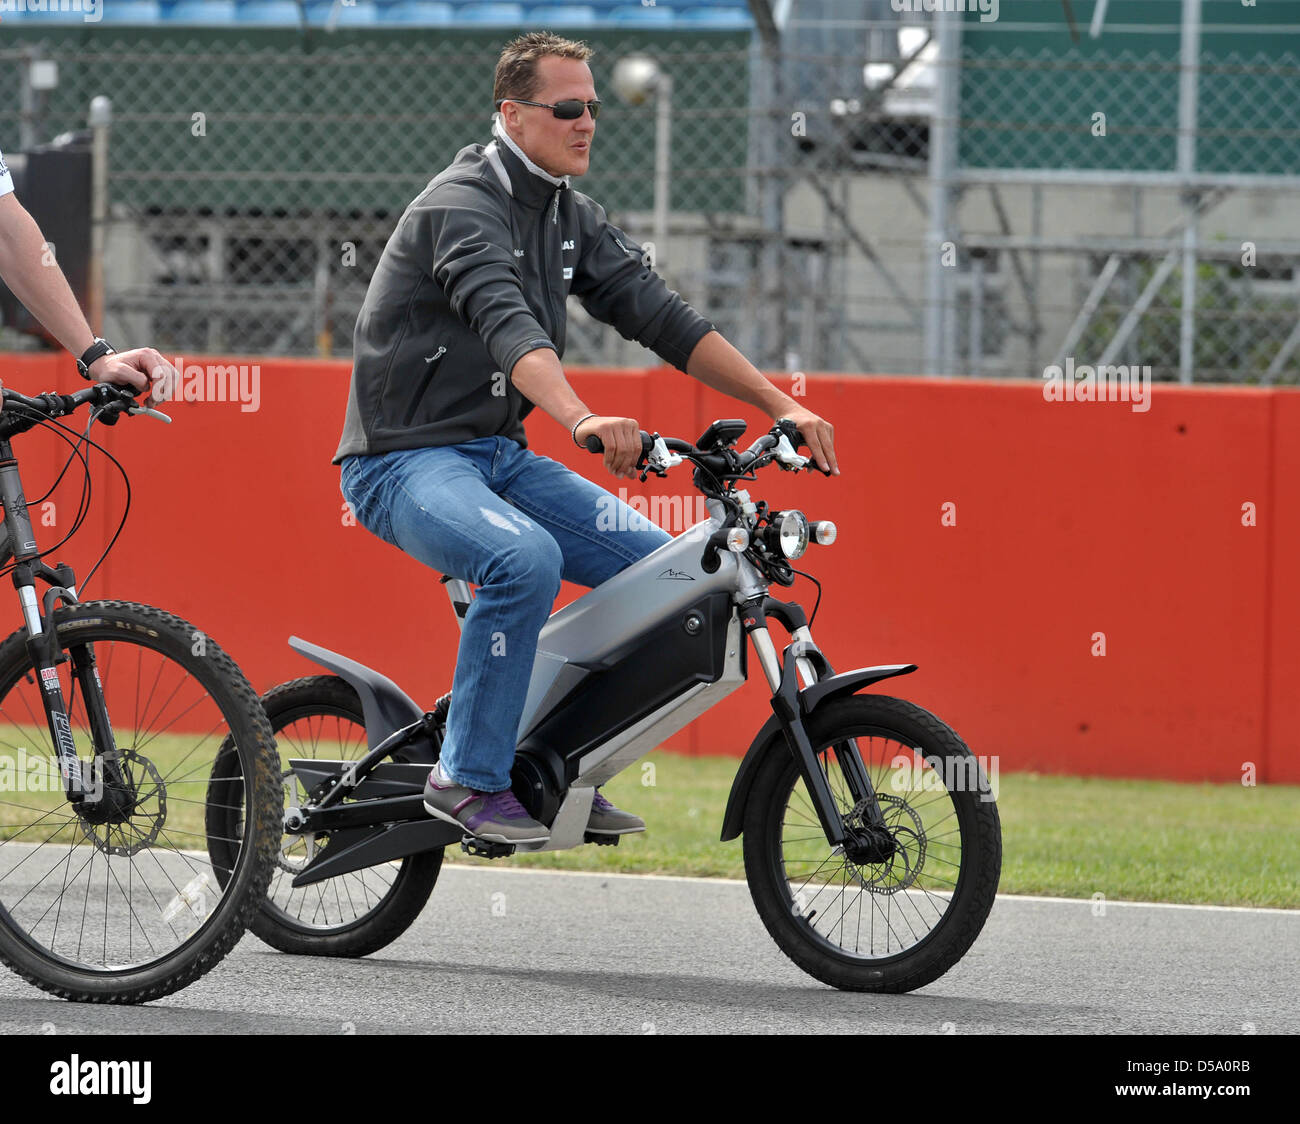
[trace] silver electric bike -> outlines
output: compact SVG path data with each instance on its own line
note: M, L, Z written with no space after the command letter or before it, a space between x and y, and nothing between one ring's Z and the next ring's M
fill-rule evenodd
M735 447L746 423L720 419L694 443L642 433L641 480L690 461L710 516L551 616L541 631L519 733L511 788L530 814L552 829L543 851L619 842L586 831L594 790L726 697L747 679L750 646L771 691L771 711L739 765L720 830L724 842L742 835L746 875L758 913L779 948L813 977L844 990L903 992L924 986L955 964L976 939L994 900L1001 867L1000 822L986 774L962 740L938 718L910 702L864 691L917 668L892 663L837 672L815 642L803 607L768 595L771 586L793 584L792 560L835 541L836 527L793 510L775 511L736 486L772 463L789 472L811 467L798 431L784 419L744 452ZM452 698L449 691L427 712L386 677L327 649L291 637L290 646L332 673L283 683L262 697L284 759L284 832L278 868L252 930L275 948L297 953L360 957L391 942L413 922L429 898L447 845L490 858L506 857L514 847L477 839L425 812L422 791L430 765L437 759ZM210 840L215 870L227 869L222 849L240 838L240 824L216 818ZM238 771L232 759L230 778L215 770L213 808L237 808ZM442 579L460 621L473 603L468 582L449 575ZM790 637L780 654L768 628L774 620Z

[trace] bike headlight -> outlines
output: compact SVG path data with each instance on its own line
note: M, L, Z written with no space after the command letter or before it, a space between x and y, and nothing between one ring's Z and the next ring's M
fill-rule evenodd
M781 551L787 558L796 559L802 556L809 544L809 522L801 511L793 510L781 513L777 525L777 536Z

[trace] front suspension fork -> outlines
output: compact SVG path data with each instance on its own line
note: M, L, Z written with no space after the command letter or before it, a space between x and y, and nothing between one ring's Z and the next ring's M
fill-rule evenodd
M834 673L828 660L816 645L798 607L767 598L742 605L742 620L773 693L771 704L813 803L814 809L828 842L834 847L843 846L848 832L826 775L807 735L799 693L799 676L807 686ZM831 746L856 807L861 807L863 824L884 828L885 819L855 738L848 738ZM791 642L779 659L765 621L769 612L789 627Z
M70 645L65 656L52 622L55 601L76 605L75 578L70 568L60 565L53 569L40 562L22 562L15 568L14 583L20 596L28 631L26 648L42 689L41 695L67 798L75 807L94 808L111 792L116 796L114 803L132 803L134 795L123 774L93 649L89 644ZM81 693L91 737L93 757L87 776L86 764L79 758L58 673L58 665L71 658L72 684ZM45 593L43 618L37 607L35 579L38 575L52 585Z

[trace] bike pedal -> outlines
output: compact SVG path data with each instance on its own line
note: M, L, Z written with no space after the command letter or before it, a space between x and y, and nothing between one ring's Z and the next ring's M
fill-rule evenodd
M602 833L586 832L584 835L584 842L594 844L598 846L617 846L621 837L617 835L611 835Z
M480 839L470 835L466 835L462 838L461 845L462 851L469 855L491 859L510 856L516 849L515 845Z

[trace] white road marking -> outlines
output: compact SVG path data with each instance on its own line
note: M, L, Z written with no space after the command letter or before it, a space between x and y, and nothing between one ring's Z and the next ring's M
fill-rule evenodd
M493 871L532 875L542 874L610 878L628 878L657 881L698 883L747 887L747 881L739 879L616 872L578 871L550 868L501 865L492 867ZM1152 902L1105 898L1105 906L1162 908L1272 914L1300 917L1300 909L1210 905L1187 903ZM998 893L997 900L1060 903L1090 907L1097 903L1091 898L1071 898ZM443 864L443 870L471 871L488 869L485 864L473 864L448 860Z

